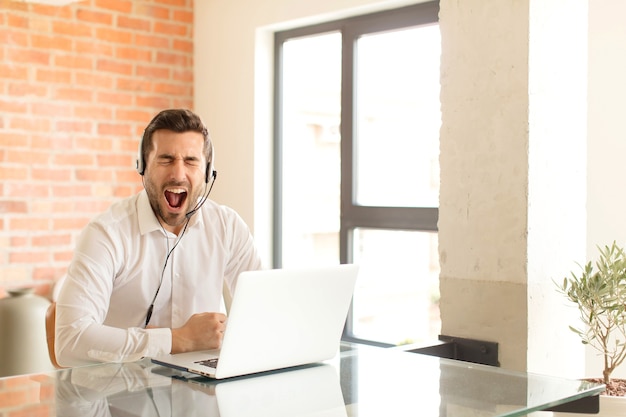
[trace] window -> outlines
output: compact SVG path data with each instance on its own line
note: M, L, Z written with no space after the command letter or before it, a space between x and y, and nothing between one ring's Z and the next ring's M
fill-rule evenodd
M439 177L438 163L440 116L439 93L440 36L437 22L438 2L434 2L276 33L276 73L274 267L284 267L353 262L362 266L343 339L386 345L432 340L439 334L438 291L439 270L437 236Z

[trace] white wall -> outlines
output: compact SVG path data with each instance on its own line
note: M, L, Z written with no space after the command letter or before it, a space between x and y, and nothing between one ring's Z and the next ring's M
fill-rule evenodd
M626 2L622 0L589 0L589 21L588 142L587 255L589 261L597 257L596 245L606 245L615 240L621 245L626 245L626 51ZM589 375L596 375L603 366L595 351L589 351L587 357L587 371ZM615 376L626 377L626 366L622 365L615 373Z

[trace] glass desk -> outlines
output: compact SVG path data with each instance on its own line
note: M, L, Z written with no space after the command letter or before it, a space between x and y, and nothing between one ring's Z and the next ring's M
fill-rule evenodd
M149 360L124 364L103 364L55 371L48 373L0 378L0 415L67 416L198 416L230 417L263 416L300 416L351 417L382 416L458 417L518 416L587 398L596 399L605 386L581 381L508 371L498 368L389 349L343 345L341 351L335 358L323 363L232 379L219 382L152 364Z

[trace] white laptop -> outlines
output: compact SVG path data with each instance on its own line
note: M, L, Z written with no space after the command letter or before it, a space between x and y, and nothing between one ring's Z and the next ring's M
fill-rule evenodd
M339 343L358 274L358 266L351 264L295 269L283 269L248 271L240 274L227 321L223 342L220 350L201 351L154 357L151 362L217 379L221 379L324 361L334 357L339 351Z

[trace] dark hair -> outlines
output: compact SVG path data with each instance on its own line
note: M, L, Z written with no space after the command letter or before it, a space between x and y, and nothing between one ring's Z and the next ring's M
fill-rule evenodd
M203 150L207 163L212 161L213 148L208 130L198 115L187 109L168 109L160 112L151 120L145 129L142 138L140 154L144 169L145 168L146 156L152 149L152 136L155 131L163 129L179 133L191 131L201 133L204 138L204 145Z

